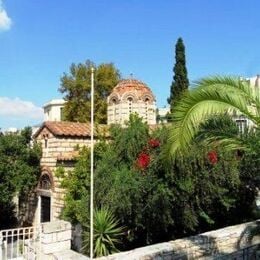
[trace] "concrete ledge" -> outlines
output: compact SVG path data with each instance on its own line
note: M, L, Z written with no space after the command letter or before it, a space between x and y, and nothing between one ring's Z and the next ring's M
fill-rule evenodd
M64 221L60 220L62 221L56 221L42 224L41 245L41 251L43 255L48 255L60 252L63 252L71 249L71 238L72 234L71 225L69 222Z
M41 245L41 250L43 254L49 254L59 252L61 252L65 250L69 250L71 246L71 241L69 240L65 241L57 242L56 243L44 244Z
M71 230L71 223L61 220L57 220L59 221L55 221L42 224L42 232L45 234L51 233L64 231L67 230Z
M42 238L41 242L44 244L48 244L53 243L60 241L71 240L72 231L70 230L66 230L64 231L53 233L48 233L43 235Z
M49 259L54 260L76 260L74 259L81 260L87 260L91 259L87 257L72 250L67 250L60 252L51 254L50 256L51 258Z
M221 229L204 233L198 235L172 241L152 245L125 252L123 252L104 257L96 258L100 260L118 260L122 259L127 260L153 260L151 259L159 260L182 259L213 259L220 256L225 257L229 257L231 253L233 258L226 258L229 259L241 259L240 256L243 255L243 249L248 248L247 251L252 257L255 257L258 248L260 244L260 234L255 235L254 237L250 235L252 230L260 226L260 221L255 221L233 226L231 226Z

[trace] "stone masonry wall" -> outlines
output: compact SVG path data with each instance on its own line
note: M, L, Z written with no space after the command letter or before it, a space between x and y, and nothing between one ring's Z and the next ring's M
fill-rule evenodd
M120 103L116 104L108 104L107 114L108 118L108 125L115 123L124 124L125 121L129 121L129 104L126 102L121 101ZM154 102L150 103L146 105L144 101L140 101L132 103L131 109L131 113L136 113L141 117L149 124L156 124L156 107Z
M260 224L260 220L246 223L228 227L185 238L144 247L125 252L119 253L105 257L94 258L98 260L175 260L201 259L206 260L215 259L234 259L238 260L247 259L260 259L259 249L260 241L260 235L259 230ZM77 259L86 260L90 258L71 250L71 223L64 221L56 221L42 224L42 230L39 248L41 253L41 259L52 260L62 260ZM0 247L2 242L0 238ZM27 258L31 260L36 258Z
M48 151L49 159L51 159L55 158L55 165L51 166L52 165L49 165L49 169L51 170L53 178L54 184L54 188L52 196L52 219L55 220L59 219L60 214L64 205L64 199L63 201L65 191L64 190L64 189L60 187L60 179L57 178L55 174L56 171L58 166L57 163L57 157L62 157L63 155L65 156L68 152L72 152L74 151L76 146L82 147L85 146L90 146L90 140L86 139L75 139L63 138L58 139L54 138L56 139L50 139ZM69 171L73 169L73 167L69 166L66 164L63 165L65 171ZM43 155L42 159L41 164L45 166L48 164L47 160L43 163L44 158L47 158Z
M48 260L67 260L71 259L86 260L90 258L79 254L71 250L71 223L64 221L53 221L55 222L46 223L42 224L41 243L40 247L41 253L41 259ZM34 257L30 259L35 259Z
M42 156L40 164L42 169L42 173L46 172L50 175L53 182L53 187L51 191L51 221L59 219L62 209L64 206L64 202L63 197L64 199L65 190L61 187L60 182L61 180L55 175L56 169L57 171L58 166L63 166L66 172L73 169L73 165L66 162L64 164L57 158L62 158L75 151L75 147L90 146L90 139L84 138L71 138L65 137L67 138L56 137L52 135L52 133L45 128L42 132L37 138L37 142L41 144L42 150ZM47 146L45 148L45 140L44 136L48 135ZM35 218L34 223L38 222ZM37 218L38 212L37 212L35 217Z
M59 156L61 156L66 153L74 151L74 150L77 145L81 147L85 145L85 146L89 146L89 140L67 139L64 139L60 140L55 140L57 141L49 144L53 146L50 146L49 151L52 155L52 158L56 158ZM60 180L55 176L55 172L57 168L57 160L56 163L54 167L50 167L53 174L54 185L54 189L52 199L53 197L53 202L52 206L53 212L52 217L53 215L53 220L55 220L59 218L61 212L64 205L64 201L63 200L65 191L60 186ZM66 167L66 165L64 165L65 172L66 171L72 170L72 167Z
M188 259L245 259L244 256L246 252L248 259L260 259L256 256L258 247L260 243L260 231L257 235L253 233L260 228L260 219L259 221L251 222L238 225L232 226L217 230L208 232L190 237L162 243L135 249L130 251L119 253L105 257L97 258L100 260L117 260L121 259L128 260L153 260Z

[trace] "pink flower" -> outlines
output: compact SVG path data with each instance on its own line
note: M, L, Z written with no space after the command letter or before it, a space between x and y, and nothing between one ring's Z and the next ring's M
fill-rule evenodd
M142 169L142 170L147 168L150 162L150 158L149 154L142 152L141 152L138 157L137 160L137 164L140 169Z
M209 160L212 165L216 164L218 161L217 152L213 150L211 151L209 151L207 155L208 160Z
M155 148L161 145L160 144L160 143L158 139L150 139L148 143L151 148Z

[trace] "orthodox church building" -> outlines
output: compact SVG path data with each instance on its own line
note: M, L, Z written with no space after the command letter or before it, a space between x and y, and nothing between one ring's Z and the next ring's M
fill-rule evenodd
M64 206L64 197L65 191L61 186L61 180L56 173L60 166L67 172L73 169L79 152L74 149L77 147L90 146L90 125L86 123L80 123L61 121L62 117L62 110L66 101L58 99L50 102L44 105L45 122L41 126L34 135L34 139L42 146L41 173L36 191L34 193L34 205L27 218L35 224L42 222L47 222L55 220L59 218ZM130 114L135 113L151 126L156 124L156 100L150 88L144 83L136 79L129 78L121 81L116 85L107 99L107 111L108 125L115 124L119 124L124 125L129 119ZM234 120L242 130L246 127L250 126L250 122L242 115L233 115ZM246 79L252 87L259 89L260 85L260 75L253 78ZM107 125L99 125L98 128L107 128ZM95 132L101 130L96 128Z
M29 200L26 204L23 218L35 225L41 223L54 221L60 218L64 204L64 199L65 191L61 186L62 180L58 173L62 166L65 174L74 169L77 158L79 155L79 148L86 147L91 145L91 131L89 123L82 123L62 121L62 110L66 101L60 100L54 100L44 105L44 110L45 118L43 123L36 131L33 136L34 140L41 145L42 151L42 155L40 163L41 171L36 189L30 194L28 194ZM136 79L127 79L121 81L116 85L107 99L107 111L108 125L115 124L125 125L132 113L138 114L151 128L156 127L156 100L150 88L144 83ZM30 233L32 229L28 228L29 231L22 234L18 231L9 231L8 235L12 243L18 243L17 252L20 247L19 240L20 234L26 237L27 245L31 258L35 257L34 246L39 247L38 238L34 239L33 243L29 243L30 235L39 237L39 233ZM67 242L70 244L69 240L64 240L57 237L67 235L70 230L63 230L59 233L50 233L49 227L46 225L45 236L42 245L49 245L49 241L61 240L61 243L52 243L52 247L60 247ZM107 125L100 125L95 126L94 137L94 142L98 141L98 133L102 132L106 133ZM257 91L260 87L260 76L247 80ZM241 129L248 126L247 119L242 115L235 115L239 118L234 121L243 123ZM8 239L4 241L3 248L7 245ZM167 114L166 108L162 113Z
M40 162L41 168L41 173L36 192L36 201L35 213L31 221L35 224L42 222L47 222L57 220L61 213L64 203L63 199L65 191L61 186L61 180L57 174L58 169L61 167L67 172L73 169L79 151L75 149L76 147L80 148L84 146L90 146L90 125L81 123L56 121L45 121L34 135L36 142L41 145L42 151L42 157Z
M64 100L54 100L44 105L45 121L35 133L33 138L42 146L41 173L37 188L34 194L34 209L31 213L30 219L34 224L56 220L59 218L64 206L64 197L65 191L61 186L61 179L57 176L57 172L60 166L67 172L73 169L78 153L75 147L90 146L90 125L86 123L81 123L61 121L61 115L64 104ZM150 88L144 83L135 79L127 79L119 82L115 87L107 99L108 105L107 111L108 121L108 125L113 124L119 124L124 125L129 118L131 113L136 113L146 122L150 125L156 124L156 109L155 98ZM99 125L95 132L104 130L108 126L104 125ZM96 141L96 136L93 137Z

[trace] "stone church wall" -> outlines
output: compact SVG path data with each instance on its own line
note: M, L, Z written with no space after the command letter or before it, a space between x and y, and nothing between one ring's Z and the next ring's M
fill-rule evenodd
M58 168L58 167L62 166L66 172L67 172L72 170L75 162L73 158L75 152L75 148L81 148L85 146L90 146L90 139L84 138L66 138L56 137L51 134L47 129L43 129L42 134L37 138L37 142L41 143L42 149L42 156L40 164L42 171L42 175L47 173L52 181L51 198L51 221L59 219L61 213L64 206L64 200L65 190L61 186L60 180L55 174ZM35 224L39 222L39 210L40 205L39 204L35 213L35 218L34 222ZM46 142L46 136L48 137Z

